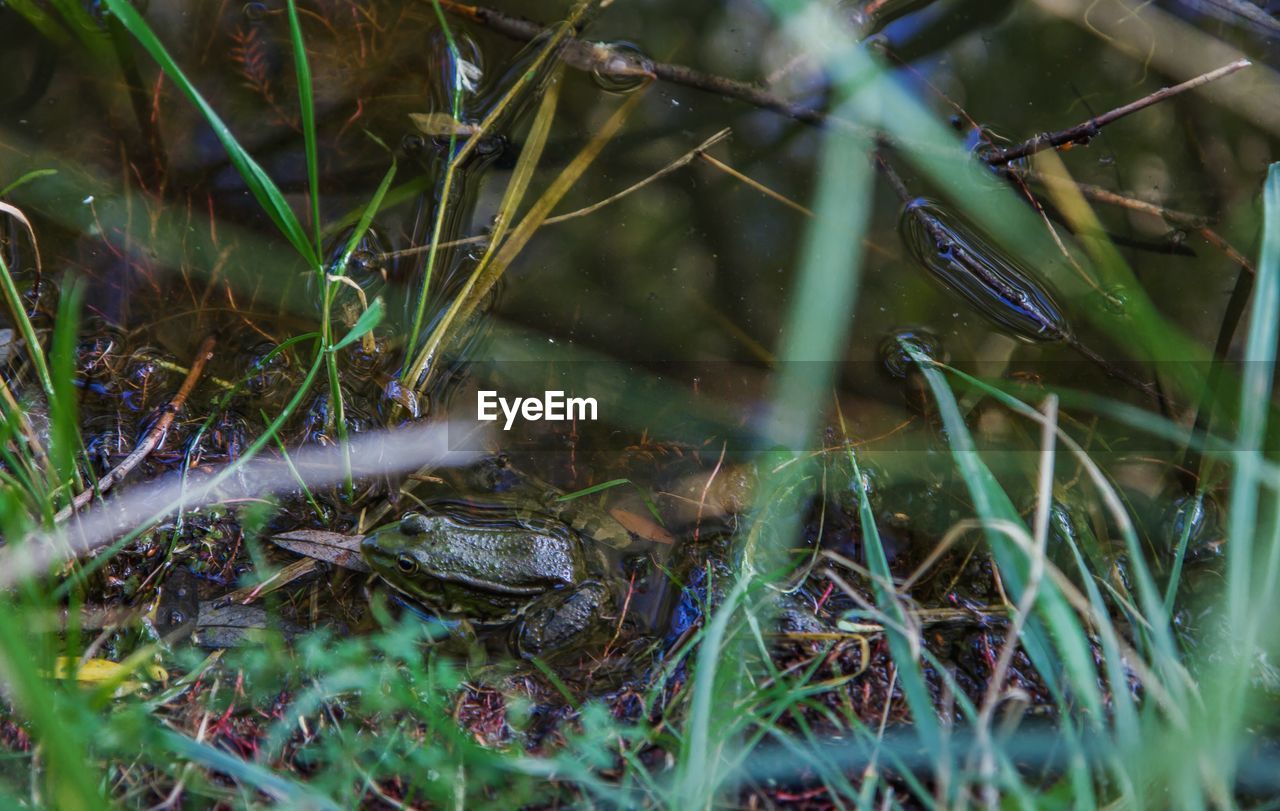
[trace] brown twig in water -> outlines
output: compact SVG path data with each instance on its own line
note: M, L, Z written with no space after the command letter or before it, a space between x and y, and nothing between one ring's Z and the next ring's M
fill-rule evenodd
M1103 187L1077 181L1070 182L1089 200L1151 215L1162 219L1171 224L1199 234L1202 238L1252 275L1257 272L1248 258L1241 253L1222 236L1209 226L1206 217L1165 207L1112 191ZM1046 184L1063 183L1060 179L1029 170L1020 170L1008 173Z
M574 38L567 38L561 58L572 67L616 78L647 76L733 98L763 109L771 110L807 124L822 126L828 121L828 114L820 109L792 103L752 84L698 71L683 65L643 61L628 52ZM1006 148L990 150L978 157L991 166L1002 166L1045 149L1087 142L1104 126L1159 102L1232 74L1250 65L1250 60L1241 59L1176 85L1166 87L1067 129L1040 135ZM550 32L537 22L489 9L447 0L439 0L441 7L449 13L470 20L514 39L528 41ZM1245 257L1195 215L1154 209L1150 212L1165 217L1169 222L1196 230L1205 240L1253 274L1253 267ZM1078 184L1086 198L1140 210L1140 202L1099 188ZM548 223L577 216L577 212L550 219ZM484 237L471 237L464 242L482 242ZM887 145L888 137L880 136L881 145ZM420 250L410 249L399 254Z
M1073 144L1085 144L1099 133L1101 128L1115 121L1172 97L1230 75L1252 64L1248 59L1241 59L1173 86L1165 87L1129 103L1113 109L1067 129L1038 135L1021 143L1007 148L992 150L982 158L988 165L1000 166L1047 149Z
M618 79L650 77L737 99L757 107L771 110L805 123L821 126L828 116L823 110L791 102L752 84L700 71L684 65L646 61L627 51L575 38L566 38L560 58L571 67ZM529 41L548 33L549 29L534 21L487 8L468 5L450 0L439 0L441 7L449 13L475 22L513 39Z
M760 108L773 111L810 125L823 126L829 121L827 111L791 102L752 84L704 72L682 65L642 60L627 51L571 37L565 40L561 59L574 68L616 78L646 76L736 99ZM1046 149L1086 142L1097 134L1103 126L1164 100L1230 75L1250 65L1250 60L1242 59L1173 86L1166 87L1065 130L1041 134L1008 148L991 150L980 157L989 165L999 166ZM514 39L530 41L551 31L531 20L449 0L439 0L441 7L451 14L470 20Z
M213 348L216 342L214 336L209 336L201 343L187 375L176 394L164 408L159 418L131 453L98 481L97 486L86 489L74 497L72 504L60 511L55 517L56 524L62 522L89 503L97 495L103 493L126 476L153 451L163 438L176 415L182 408L198 380L206 363L212 356Z

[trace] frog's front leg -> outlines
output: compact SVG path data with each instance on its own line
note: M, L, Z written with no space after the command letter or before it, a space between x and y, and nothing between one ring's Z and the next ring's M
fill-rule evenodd
M612 590L606 585L597 581L585 581L573 587L551 591L532 601L512 628L511 645L514 651L523 658L550 658L571 647L583 644L604 626L605 621L614 608Z

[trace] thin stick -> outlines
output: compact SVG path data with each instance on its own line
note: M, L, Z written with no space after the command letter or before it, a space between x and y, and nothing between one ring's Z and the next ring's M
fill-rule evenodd
M154 450L165 434L196 384L206 363L212 356L213 348L216 342L212 335L204 339L179 390L165 407L159 418L131 453L98 481L96 488L91 487L76 495L71 504L55 515L55 523L62 522L89 503L97 495L103 493L126 476Z
M999 166L1044 150L1071 144L1086 144L1106 125L1164 100L1230 75L1252 64L1249 59L1241 59L1173 86L1162 88L1134 101L1111 110L1065 130L1037 135L1019 144L1003 149L995 149L983 158L988 165Z
M700 154L701 159L723 172L767 196L808 217L813 217L813 211L796 202L728 165L707 154Z
M1169 223L1195 232L1213 247L1219 250L1251 275L1255 275L1256 271L1251 261L1208 225L1208 219L1201 215L1167 208L1122 194L1091 184L1067 180L1031 170L1019 170L1009 173L1049 185L1071 183L1089 200L1144 213L1163 219Z
M736 99L759 108L771 110L806 124L823 127L828 121L828 113L821 109L789 101L754 85L725 77L701 72L684 65L656 62L640 62L626 51L568 36L564 43L561 58L572 67L609 77L625 79L649 74L661 80ZM1097 134L1101 127L1164 100L1230 75L1250 65L1250 60L1241 59L1171 87L1166 87L1065 130L1038 135L1019 144L1003 149L994 149L981 157L988 165L999 166L1046 149L1074 143L1085 143ZM449 13L470 20L514 39L529 41L549 33L540 23L486 8L467 5L450 0L439 0L440 6Z
M560 58L574 68L607 77L628 80L646 76L737 99L758 107L771 110L808 124L823 125L828 115L819 109L791 102L751 84L704 72L682 65L641 60L628 51L571 37L566 39ZM467 5L449 0L440 0L440 6L449 13L475 22L513 39L531 41L546 34L547 29L535 21L486 8Z

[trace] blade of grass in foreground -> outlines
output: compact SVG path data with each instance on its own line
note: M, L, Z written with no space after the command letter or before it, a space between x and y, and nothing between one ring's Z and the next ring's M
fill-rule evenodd
M1235 774L1235 758L1252 675L1259 653L1257 646L1260 623L1273 619L1277 558L1276 539L1271 537L1272 549L1263 549L1257 541L1268 536L1260 525L1262 473L1280 322L1280 217L1280 163L1272 163L1264 189L1264 230L1242 372L1241 404L1228 517L1227 627L1232 628L1232 638L1221 641L1227 670L1214 684L1219 711L1216 744L1223 754L1223 773Z
M40 670L53 660L49 635L31 634L30 618L51 611L51 599L29 579L16 588L0 591L0 675L5 699L27 723L40 755L32 764L33 774L38 762L44 785L39 790L49 807L87 811L107 807L94 771L86 766L92 762L84 745L87 735L75 721L87 718L78 712L80 696L74 688L67 690L43 677ZM12 539L7 549L23 544L23 534L29 523L26 513L10 491L0 487L0 536Z
M105 0L108 7L126 29L134 36L166 73L200 111L225 149L232 163L253 195L280 231L311 268L319 263L319 256L280 189L261 167L238 142L231 131L186 76L145 21L127 0Z
M858 494L859 520L863 535L863 545L879 608L894 622L886 625L886 633L899 680L911 711L914 724L925 748L940 765L945 757L942 734L919 660L915 654L913 641L901 630L913 627L892 590L893 579L877 526L877 520L870 502L855 452L850 445L847 452ZM844 435L844 418L840 414L841 428Z
M991 526L1004 522L1014 526L1024 526L1023 521L1004 490L979 455L949 385L930 359L909 343L903 343L903 348L919 366L929 384L948 434L953 459L968 489L978 516L986 525ZM1076 618L1052 584L1044 584L1036 604L1052 627L1066 666L1076 688L1082 690L1076 697L1085 699L1085 708L1100 719L1101 699L1096 686L1096 676L1083 632ZM1028 563L1000 532L988 529L986 533L998 566L1011 597L1016 601L1025 587ZM1026 629L1026 648L1049 688L1062 696L1056 657L1046 629L1041 625L1029 622Z

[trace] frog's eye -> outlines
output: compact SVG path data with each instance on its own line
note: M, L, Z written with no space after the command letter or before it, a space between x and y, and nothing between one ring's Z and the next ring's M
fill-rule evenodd
M416 572L418 568L418 562L410 555L403 553L397 557L397 567L403 574L412 574Z

